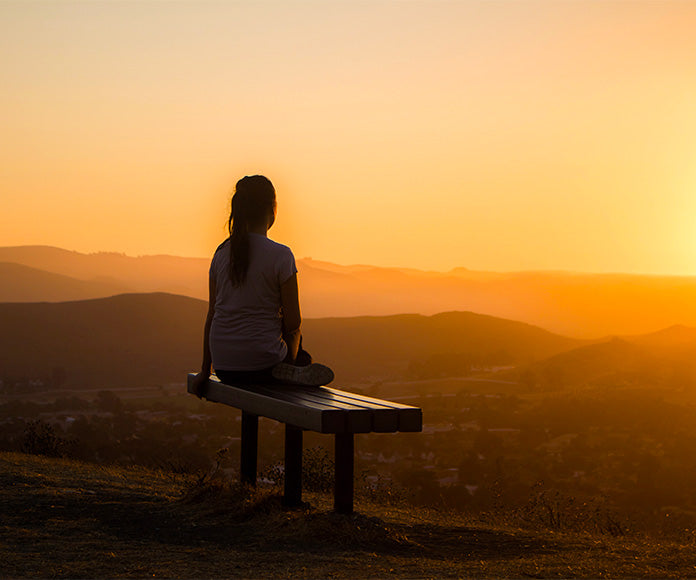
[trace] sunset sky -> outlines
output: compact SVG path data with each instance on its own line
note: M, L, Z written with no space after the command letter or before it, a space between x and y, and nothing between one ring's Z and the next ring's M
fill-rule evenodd
M298 258L442 270L460 266L483 270L559 269L696 275L696 2L514 1L420 1L40 2L0 1L0 245L49 244L83 252L116 251L134 255L159 253L208 257L223 237L233 182L245 174L264 173L276 184L280 216L270 236L291 246Z

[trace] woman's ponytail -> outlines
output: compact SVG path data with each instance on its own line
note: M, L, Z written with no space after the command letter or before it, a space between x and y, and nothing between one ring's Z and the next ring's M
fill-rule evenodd
M237 182L231 205L231 210L228 225L230 236L230 260L229 275L233 286L239 286L244 283L248 271L250 259L249 234L249 227L261 223L263 219L268 219L269 213L275 211L275 190L270 180L260 175L244 177Z

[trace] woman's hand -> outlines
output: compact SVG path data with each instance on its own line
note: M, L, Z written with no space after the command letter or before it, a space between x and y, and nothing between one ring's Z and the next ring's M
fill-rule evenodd
M215 311L215 306L216 287L213 276L209 278L209 306L204 327L203 348L203 355L202 359L201 372L194 377L193 384L194 393L198 398L202 398L205 393L207 383L212 367L212 361L210 349L210 342L209 335Z
M206 388L209 378L209 373L200 372L194 377L192 386L194 394L200 399L205 395Z

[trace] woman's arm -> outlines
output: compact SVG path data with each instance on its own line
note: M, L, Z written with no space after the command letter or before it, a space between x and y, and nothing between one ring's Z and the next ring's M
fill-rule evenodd
M301 319L297 275L293 274L281 287L281 298L283 339L286 343L288 348L288 353L286 361L293 363L296 359L299 348L301 335L300 332Z
M193 386L196 395L200 398L203 394L203 390L207 382L211 372L212 362L212 358L210 350L210 330L215 311L216 286L213 278L211 277L209 283L209 306L204 327L203 348L203 353L201 369L200 373L195 377Z

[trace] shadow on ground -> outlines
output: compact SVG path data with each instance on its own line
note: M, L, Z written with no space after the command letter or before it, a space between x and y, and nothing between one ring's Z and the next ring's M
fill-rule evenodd
M312 508L289 510L284 508L278 494L235 488L190 500L183 493L178 497L164 496L151 489L113 489L108 485L95 484L76 487L55 487L41 474L10 476L6 473L0 480L5 487L23 488L24 493L3 493L1 502L6 525L34 531L38 535L67 526L76 534L111 537L116 540L184 546L228 548L249 551L296 551L326 553L361 550L392 555L438 558L466 557L478 560L527 557L534 553L549 553L559 548L534 536L521 533L428 523L412 524L387 522L380 518L363 514L341 515L328 510Z

